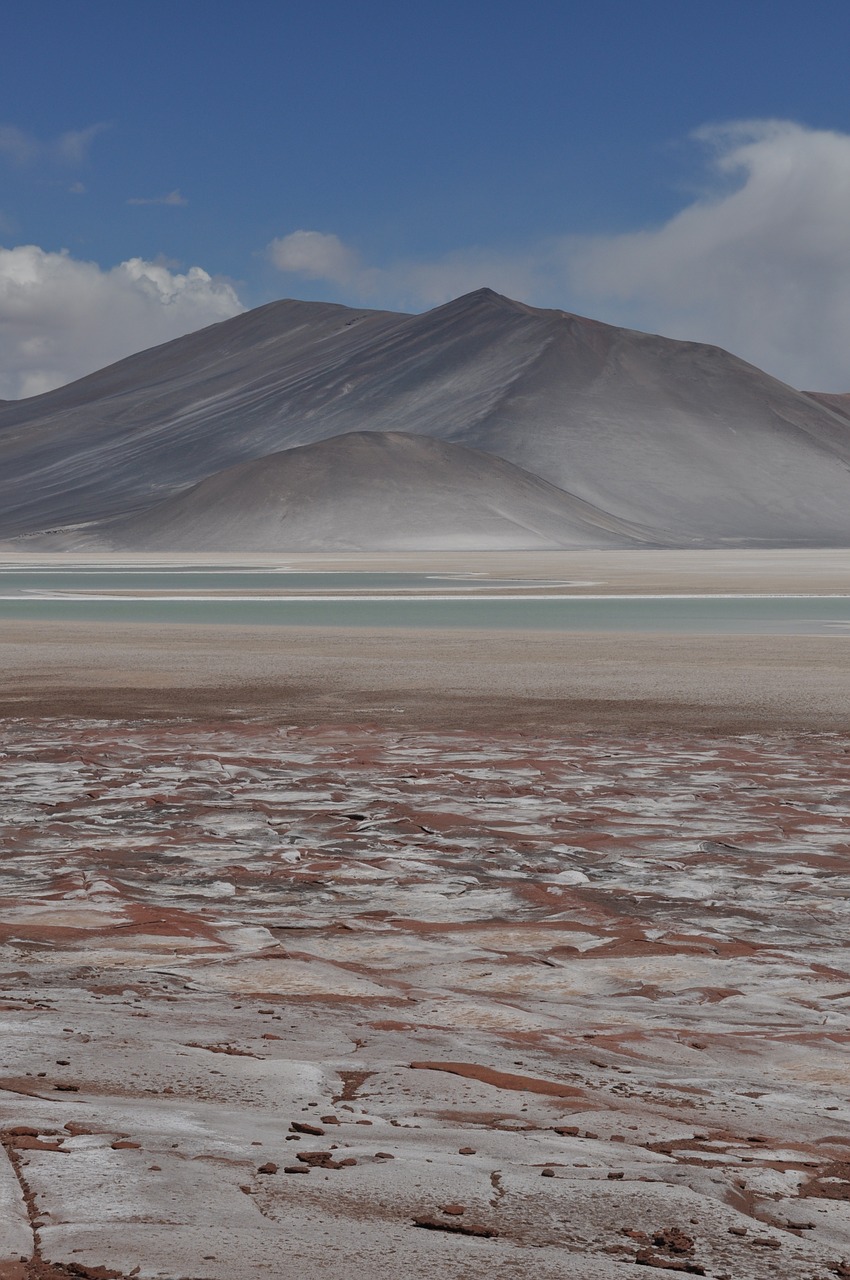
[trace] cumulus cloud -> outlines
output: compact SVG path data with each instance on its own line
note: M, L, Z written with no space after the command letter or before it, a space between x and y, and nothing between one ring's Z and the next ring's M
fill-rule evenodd
M334 234L326 234L311 230L297 230L283 237L273 240L268 247L269 259L282 271L297 274L309 279L320 279L339 284L348 284L356 282L360 289L368 287L366 278L369 274L356 251L348 247Z
M134 197L127 200L127 205L154 205L177 206L182 207L188 205L188 199L182 195L179 189L175 189L165 195L157 197L146 198Z
M125 356L237 314L244 309L231 284L215 279L197 265L180 274L163 264L132 258L107 271L95 263L29 245L0 250L0 398L13 399L37 394L63 384Z
M351 301L398 307L432 306L484 284L530 303L581 311L608 322L721 345L797 386L830 390L850 390L850 135L811 129L788 121L758 120L703 127L693 136L706 161L703 191L662 225L613 236L561 235L511 251L474 247L426 260L371 265L334 235L300 230L271 243L271 261L288 274L337 285Z
M51 140L44 140L11 124L0 124L0 153L16 165L24 166L44 161L62 164L73 167L78 166L86 160L92 143L97 136L110 127L105 123L99 122L80 130L68 130Z

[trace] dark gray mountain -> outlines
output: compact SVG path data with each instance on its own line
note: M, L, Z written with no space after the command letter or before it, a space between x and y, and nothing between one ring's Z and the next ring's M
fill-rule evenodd
M607 516L667 545L850 545L850 425L840 406L793 389L718 348L642 334L556 311L535 309L482 290L415 316L290 301L274 303L135 356L48 394L0 407L0 536L7 537L139 513L233 465L355 431L410 433L458 444L522 468Z
M105 545L142 550L309 550L318 546L336 550L400 550L424 547L459 549L549 548L653 545L652 533L617 520L503 460L456 445L413 434L365 432L347 434L231 467L135 516L99 528Z

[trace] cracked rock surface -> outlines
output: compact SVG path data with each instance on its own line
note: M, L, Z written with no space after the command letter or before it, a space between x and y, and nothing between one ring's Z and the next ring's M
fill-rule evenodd
M737 1280L814 1280L850 1272L850 1111L845 1090L850 1000L850 754L841 734L531 733L434 732L339 726L317 729L208 720L178 721L7 720L0 748L0 1280L52 1280L60 1276L225 1280L235 1277L423 1276L617 1280L641 1265Z

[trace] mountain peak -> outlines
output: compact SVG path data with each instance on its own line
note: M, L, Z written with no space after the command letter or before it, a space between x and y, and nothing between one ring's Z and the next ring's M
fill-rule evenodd
M522 314L533 315L538 313L538 309L500 294L489 287L481 287L447 302L441 306L434 309L435 312L444 312L449 309L461 312L466 312L476 309L494 309L507 310Z

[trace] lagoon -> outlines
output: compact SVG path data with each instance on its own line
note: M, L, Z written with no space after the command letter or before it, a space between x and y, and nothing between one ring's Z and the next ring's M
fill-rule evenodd
M284 569L120 568L0 569L0 618L37 621L225 624L306 627L442 628L716 634L850 635L850 595L575 595L575 587L593 585L568 580L495 578L484 575L375 572L295 572Z

